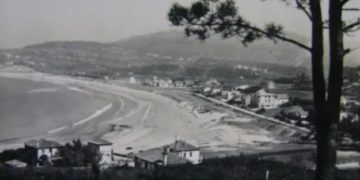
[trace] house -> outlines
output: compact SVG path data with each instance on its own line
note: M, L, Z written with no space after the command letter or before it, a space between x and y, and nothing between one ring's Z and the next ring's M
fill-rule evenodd
M211 95L216 96L223 94L222 93L222 89L220 88L213 88L211 94Z
M252 86L240 91L243 94L242 99L243 105L255 108L262 109L260 108L269 109L276 108L285 103L289 102L289 98L287 94L275 93L270 93L268 92L260 86Z
M246 106L250 106L252 102L251 101L255 94L256 93L264 88L260 87L261 86L249 86L245 85L247 86L241 86L240 88L240 86L236 88L241 94L241 99L242 105Z
M249 85L240 85L234 88L237 89L235 90L242 91L250 87Z
M199 148L193 145L182 140L176 140L175 142L169 145L166 145L166 146L170 151L171 152L179 154L177 155L184 158L188 160L193 164L198 164L202 161L202 157Z
M251 100L251 104L253 104L258 108L271 109L279 107L279 106L288 102L289 102L289 98L287 94L279 94L269 93L262 89L255 93L254 97Z
M126 154L114 153L114 159L116 166L134 167L135 167L134 157L133 154Z
M153 169L159 166L171 166L189 163L194 164L198 164L202 161L202 157L200 153L200 149L184 141L180 140L176 140L174 143L166 145L161 147L148 150L140 152L134 155L135 167L149 169Z
M100 164L102 164L103 165L112 163L114 159L113 154L113 152L112 143L108 141L99 138L89 141L88 142L88 146L95 148L99 153L101 157Z
M276 86L274 82L273 81L269 81L267 85L267 89L272 90L272 89L276 89Z
M176 80L175 82L174 80L174 84L176 88L184 88L185 87L185 83L184 82L180 80Z
M51 162L60 158L59 151L63 146L60 144L56 142L43 139L39 139L41 140L32 140L25 142L25 149L26 151L31 153L34 159L38 162L40 162L46 159L47 160L50 162ZM36 164L39 165L38 163Z
M135 166L136 168L153 169L154 169L159 166L170 166L188 163L190 162L184 158L178 156L178 155L171 153L166 152L166 149L156 148L158 149L152 149L140 152L136 154L134 158Z
M218 80L214 79L210 79L212 80L209 80L205 82L205 86L210 87L220 87L221 85L221 84Z
M165 88L173 88L174 86L174 82L170 79L160 79L158 82L158 87Z
M185 80L184 85L187 87L191 87L195 86L195 81L193 80Z
M307 118L309 113L306 111L300 106L292 106L287 108L286 108L281 112L285 115L291 118L301 119L305 119Z
M129 83L132 84L137 84L137 79L133 76L131 76L129 80Z

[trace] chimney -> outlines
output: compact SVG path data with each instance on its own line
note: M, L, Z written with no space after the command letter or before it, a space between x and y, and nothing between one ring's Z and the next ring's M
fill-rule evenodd
M168 155L167 148L164 148L163 153L162 151L163 159L163 165L166 166L167 166L168 160Z
M178 140L175 140L175 146L174 144L175 147L174 148L175 150L178 149Z

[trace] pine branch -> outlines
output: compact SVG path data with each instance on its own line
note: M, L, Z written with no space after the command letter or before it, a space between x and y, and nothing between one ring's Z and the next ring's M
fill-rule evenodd
M348 25L343 28L343 32L347 33L348 32L352 32L360 30L360 19L359 17L357 21L352 23Z
M342 8L343 11L360 11L360 9L358 8Z
M303 4L301 4L300 0L296 0L296 4L298 8L304 12L311 22L312 20L313 19L311 14L306 8Z
M213 24L205 23L193 23L190 25L203 27L208 26L232 26L241 27L247 29L252 30L256 32L260 33L268 37L270 37L278 39L295 45L301 48L310 52L311 52L311 48L308 46L300 42L282 35L278 34L271 34L267 32L266 31L251 25L245 24L227 23L211 23Z
M341 6L343 6L350 0L342 0L341 2Z
M359 48L357 47L355 48L348 48L344 49L343 53L343 57L344 57L349 54L353 51L357 50Z

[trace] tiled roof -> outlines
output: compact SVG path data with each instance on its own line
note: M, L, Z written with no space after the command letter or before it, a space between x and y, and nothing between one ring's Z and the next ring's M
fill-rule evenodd
M182 140L176 140L175 142L169 145L164 146L170 148L170 150L179 152L180 151L186 151L199 150L199 148Z
M162 162L163 164L164 158L164 153L163 155L164 150L162 148L158 148L156 149L152 149L140 152L134 155L137 157L137 158L145 160L149 162L155 163ZM184 164L188 162L190 162L186 159L181 157L174 153L169 152L168 154L167 152L168 157L167 158L167 165L171 165Z
M247 88L243 90L240 91L246 94L256 93L257 92L262 89L264 89L260 86L252 86Z
M90 143L100 145L112 145L112 143L103 139L99 138L95 138L97 139L94 139L87 142Z
M31 147L39 149L46 148L62 147L62 145L56 142L43 139L39 139L41 140L32 140L25 142L25 145Z

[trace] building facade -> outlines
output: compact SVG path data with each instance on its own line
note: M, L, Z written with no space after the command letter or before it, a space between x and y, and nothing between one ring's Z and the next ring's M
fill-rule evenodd
M149 169L153 169L159 166L172 166L176 165L189 163L190 164L197 164L201 163L202 159L200 149L184 141L178 140L173 143L161 147L148 150L140 152L134 155L135 167L140 168Z
M52 161L60 158L59 150L63 147L62 145L56 142L43 139L39 139L41 140L32 140L25 142L25 150L31 152L33 159L36 159L36 165L41 165L41 163L40 162L46 159L47 160L50 162L52 162Z
M114 159L113 154L114 154L113 152L112 143L104 140L102 139L98 139L94 140L88 141L88 144L89 146L94 148L99 153L101 157L100 161L100 165L103 165L112 163Z

